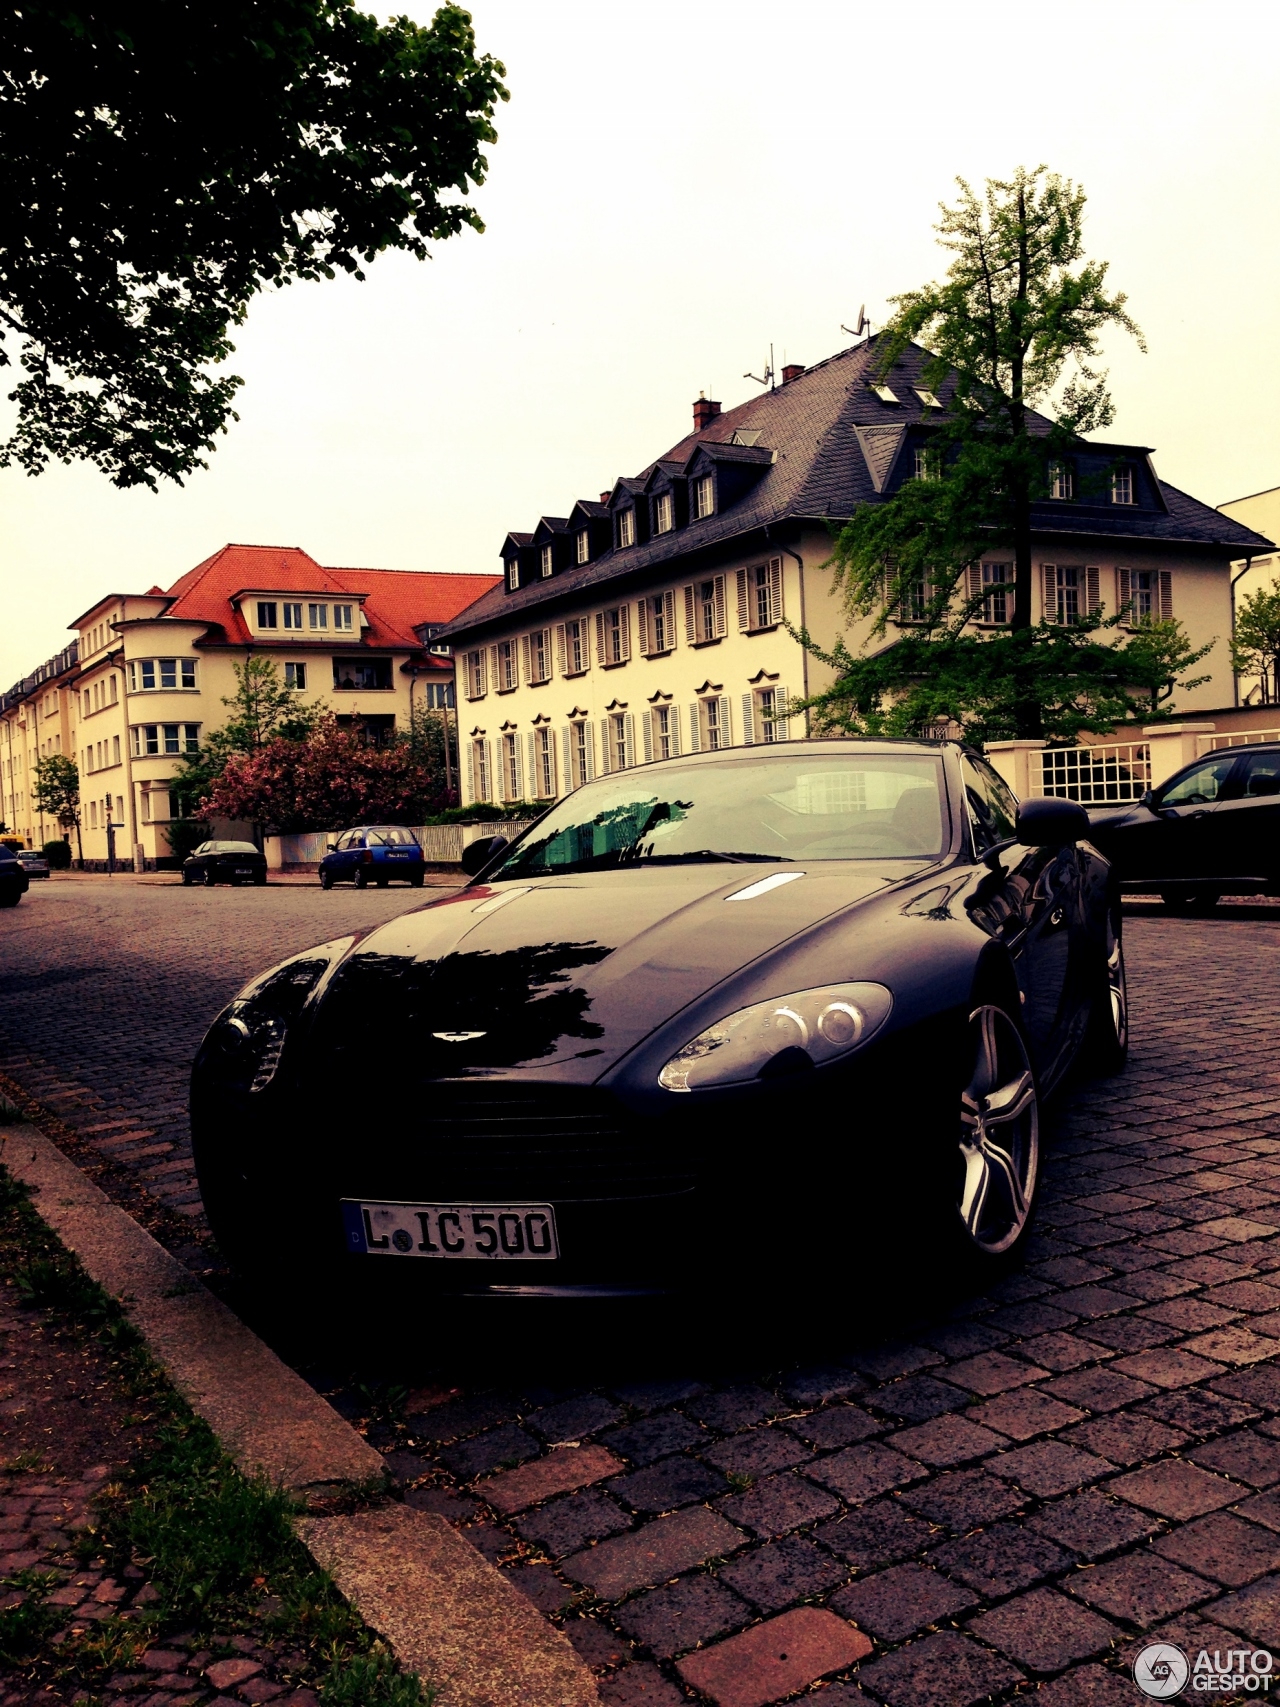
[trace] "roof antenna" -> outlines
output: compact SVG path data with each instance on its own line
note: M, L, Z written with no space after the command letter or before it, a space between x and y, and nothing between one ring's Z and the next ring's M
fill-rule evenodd
M765 367L763 377L756 376L748 372L742 376L751 379L756 383L767 387L771 390L775 389L774 356L774 348L771 343L769 360Z
M869 338L872 330L871 323L865 315L865 304L860 307L855 328L849 328L842 323L840 329L845 332L855 337L860 337L865 333Z

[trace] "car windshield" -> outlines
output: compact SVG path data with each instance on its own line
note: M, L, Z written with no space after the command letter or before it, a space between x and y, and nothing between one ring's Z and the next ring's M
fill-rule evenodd
M238 841L217 841L209 844L204 851L226 854L247 855L256 855L259 851L252 843Z
M927 753L842 754L826 758L813 754L636 769L585 785L545 815L490 878L509 879L578 870L697 861L760 862L935 857L943 850L944 796L940 757Z
M369 828L366 832L366 846L384 845L394 847L414 847L418 845L411 831L403 827L391 826Z

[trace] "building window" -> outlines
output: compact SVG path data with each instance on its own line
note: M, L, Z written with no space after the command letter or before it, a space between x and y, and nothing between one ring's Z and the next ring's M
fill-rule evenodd
M485 656L483 650L477 649L465 654L464 666L467 698L474 700L484 697L486 690Z
M178 689L193 690L197 685L195 659L162 658L131 661L126 664L129 692ZM114 693L111 701L115 703Z
M763 743L773 743L786 737L779 734L779 716L778 693L773 687L757 690L755 697L756 724L759 731L759 740Z
M311 630L326 630L328 626L328 605L311 603L308 607L308 625Z
M475 738L471 743L471 775L473 790L473 798L478 801L491 801L492 795L487 741Z
M672 757L675 751L673 743L674 713L670 707L657 707L651 712L652 734L655 759L666 759Z
M614 714L606 719L607 735L610 745L610 768L614 770L625 770L630 763L627 738L627 719L625 714Z
M338 690L378 691L392 689L391 660L387 658L349 658L335 657L332 662L333 672L333 687Z
M112 674L109 680L109 697L111 705L117 704L119 699L118 684L116 676Z
M507 573L507 585L509 590L516 590L519 583L519 574L518 559L513 558L508 562Z
M1073 470L1068 464L1061 462L1053 462L1049 469L1049 495L1052 500L1065 501L1073 499L1074 493L1074 483Z
M1111 500L1113 504L1131 505L1134 501L1133 490L1133 473L1131 468L1123 467L1113 471L1111 477Z
M589 529L583 528L576 533L576 563L585 565L590 559L590 548Z
M284 666L284 677L286 687L301 691L306 689L307 683L307 666L305 661L286 662Z
M499 642L494 649L495 663L495 684L497 692L508 692L518 687L518 670L516 642L512 640Z
M541 574L542 578L550 578L553 573L553 546L548 543L541 548L540 561Z
M618 606L597 615L597 649L600 662L606 666L624 663L629 659L630 650L629 633L629 612L627 606Z
M738 573L738 616L740 628L749 632L775 627L783 618L783 583L781 559L774 559L769 562Z
M932 593L932 588L926 577L913 577L904 584L902 597L899 608L899 621L905 623L923 623L928 619Z
M701 644L724 637L725 632L725 585L723 576L717 576L685 588L685 614L687 638L690 644Z
M283 621L283 627L287 630L302 630L302 607L301 603L286 602L282 605Z
M90 828L96 830L98 826L98 810L96 800L89 802L90 814Z
M568 676L577 675L586 672L590 665L588 627L586 619L576 619L557 626L557 645L559 665L562 674Z
M118 766L121 762L121 745L120 736L117 734L112 737L112 763Z
M541 726L535 732L534 742L536 775L535 796L539 799L552 799L556 793L555 760L552 730L547 726Z
M941 470L937 451L931 447L918 447L914 453L914 478L920 481L935 481L941 479Z
M576 787L581 786L590 780L591 763L590 758L590 727L586 721L576 721L570 724L570 761L572 786Z
M1172 577L1170 571L1118 569L1117 573L1118 583L1118 604L1127 627L1134 628L1159 620L1171 620L1173 616Z
M505 733L502 739L503 798L508 802L518 801L521 797L519 751L519 741L516 733Z
M618 513L618 548L626 548L635 544L635 517L634 508L629 507Z
M1095 566L1045 565L1043 567L1045 620L1059 624L1068 624L1082 620L1098 610L1100 603L1100 570Z
M257 607L257 625L260 630L275 630L278 626L278 607L275 601L259 601Z
M659 536L674 529L674 511L673 496L669 491L658 495L654 502L654 533Z
M729 745L729 732L725 713L726 701L719 697L709 697L699 701L702 745L705 750L719 750Z
M430 682L425 685L425 704L430 709L440 709L453 708L455 704L455 691L453 682Z
M349 605L335 605L333 609L334 623L334 629L341 632L351 632L353 628L353 607Z
M551 677L550 630L543 629L534 632L525 638L525 663L527 680L532 684L539 684L548 681Z
M1007 625L1009 620L1014 568L1011 563L984 563L971 565L969 571L969 595L971 599L983 599L978 611L977 620L984 625L995 626Z
M714 513L715 505L715 495L714 476L706 475L697 479L694 483L695 513L697 519L702 519Z
M644 597L638 605L640 628L640 650L646 656L656 656L673 650L675 645L674 604L674 592L669 591Z

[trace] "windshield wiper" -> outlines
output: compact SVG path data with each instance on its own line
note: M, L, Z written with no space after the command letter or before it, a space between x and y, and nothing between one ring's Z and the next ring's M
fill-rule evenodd
M642 855L638 863L648 864L711 861L734 863L795 863L790 857L767 853L702 849L683 852Z

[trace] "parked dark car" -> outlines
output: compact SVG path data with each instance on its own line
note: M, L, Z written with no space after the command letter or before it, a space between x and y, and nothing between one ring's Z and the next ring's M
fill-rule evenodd
M182 882L189 885L201 883L208 887L223 882L234 885L248 883L265 885L267 881L267 863L264 855L250 842L223 840L210 840L199 845L182 864Z
M1111 861L1125 890L1158 892L1171 909L1211 910L1223 894L1280 893L1280 742L1220 750L1201 757L1134 805L1090 811L1090 840Z
M29 887L28 875L15 851L0 842L0 907L15 907Z
M50 866L48 860L40 850L19 850L16 856L29 878L48 878L50 874Z
M425 867L423 852L412 831L401 826L361 826L347 830L333 843L319 865L319 882L327 890L336 882L351 881L358 889L373 885L384 887L393 880L419 887L423 884Z
M823 740L707 752L608 774L567 796L509 845L496 837L472 857L489 863L465 889L386 924L297 955L251 982L214 1022L194 1062L191 1102L196 1164L207 1210L221 1246L240 1264L311 1278L342 1262L355 1274L413 1274L440 1289L505 1296L626 1293L825 1262L839 1269L879 1230L989 1276L1022 1252L1037 1195L1040 1104L1076 1062L1115 1072L1126 1059L1127 1019L1119 899L1108 863L1087 844L1084 809L1065 800L1016 801L994 769L953 743Z

